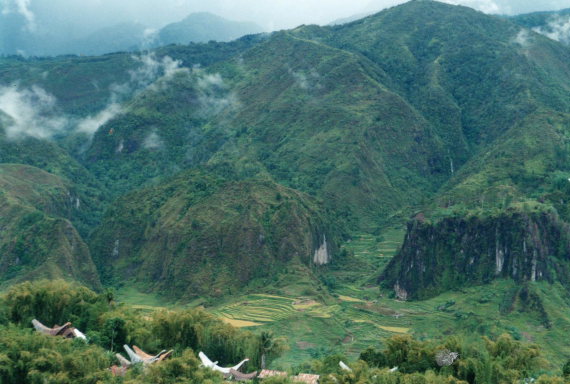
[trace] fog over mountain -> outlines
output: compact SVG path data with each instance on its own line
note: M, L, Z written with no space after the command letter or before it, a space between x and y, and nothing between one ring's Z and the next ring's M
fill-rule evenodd
M179 21L189 14L199 12L209 12L232 20L255 22L268 31L294 27L301 24L327 24L336 19L349 17L356 14L374 11L405 2L401 0L353 0L349 2L342 0L308 0L301 2L286 0L275 0L270 2L262 0L128 0L115 1L109 0L85 0L80 2L72 0L0 0L1 16L18 15L25 23L24 28L37 33L65 28L67 32L76 35L85 35L98 29L126 22L140 23L152 28L160 28L169 23ZM517 14L545 10L557 10L570 6L570 0L443 0L449 3L465 5L489 13Z

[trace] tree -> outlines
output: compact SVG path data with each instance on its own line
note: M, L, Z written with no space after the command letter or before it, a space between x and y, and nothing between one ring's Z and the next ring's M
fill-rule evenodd
M570 378L570 360L569 360L563 365L562 372L563 376L566 378Z
M125 321L124 319L116 317L106 320L103 326L102 335L102 343L104 346L108 346L111 351L115 351L116 349L120 349L120 345L121 346L126 343L127 333ZM116 348L117 345L119 348Z
M286 348L286 346L283 339L279 338L275 338L272 332L263 331L260 336L260 349L259 347L261 358L261 368L265 369L268 362L269 362L281 354Z
M365 361L369 367L383 367L387 366L387 361L386 357L382 351L376 350L372 347L368 347L368 348L360 353L359 359Z

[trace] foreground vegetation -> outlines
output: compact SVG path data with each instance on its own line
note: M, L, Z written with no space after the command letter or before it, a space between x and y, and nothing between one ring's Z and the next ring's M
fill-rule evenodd
M113 354L123 350L123 344L136 345L147 351L159 351L163 349L174 349L176 358L150 369L143 382L174 382L163 378L154 380L158 377L173 375L179 380L202 380L211 379L216 383L220 377L210 372L198 369L198 361L192 351L204 351L207 355L215 357L221 365L227 365L246 356L250 359L250 366L259 368L263 353L269 362L281 348L279 342L272 343L271 348L264 347L264 338L247 331L242 331L226 324L200 309L193 309L177 311L160 311L143 315L129 306L117 304L110 292L97 294L87 288L60 281L42 281L35 283L25 283L12 287L2 298L2 330L0 337L3 383L93 383L110 379L109 367L115 363ZM69 321L86 334L90 341L88 345L79 340L66 340L37 334L31 330L31 321L34 317L47 324L62 324ZM128 373L126 379L144 376L135 369Z
M284 350L283 340L269 333L256 334L235 328L218 320L201 309L170 311L164 310L143 314L127 305L117 304L110 292L97 294L86 288L59 281L17 284L3 295L0 319L0 379L3 384L54 383L221 383L223 379L221 375L201 366L195 352L202 351L218 360L223 367L249 356L248 371L259 370L263 354L269 363ZM505 334L494 340L484 337L475 341L452 337L437 341L420 341L409 335L399 335L386 339L382 348L370 347L361 352L358 361L349 364L353 371L343 371L339 366L339 361L349 362L345 356L332 354L291 367L290 374L313 373L321 375L321 383L498 383L512 383L535 377L539 383L562 383L563 379L559 372L546 373L547 364L538 346L516 340ZM174 358L146 368L138 367L131 368L125 377L112 377L109 367L116 363L113 353L121 350L123 344L137 345L153 353L168 348L174 349ZM75 326L86 332L89 342L47 336L33 331L30 326L31 318L37 318L50 325L71 320ZM443 350L459 352L459 358L452 366L442 367L436 361L436 355ZM267 383L289 383L288 379L270 379ZM399 367L396 371L388 368Z

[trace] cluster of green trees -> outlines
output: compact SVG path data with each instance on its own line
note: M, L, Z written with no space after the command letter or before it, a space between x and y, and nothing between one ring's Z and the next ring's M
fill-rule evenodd
M458 337L451 337L444 341L420 341L409 335L398 335L384 341L384 349L369 348L363 351L356 363L350 364L352 371L343 371L339 366L339 361L347 361L346 357L339 355L333 355L296 367L295 371L312 372L321 375L320 383L325 384L339 383L362 384L366 383L385 384L468 384L535 383L562 383L570 379L570 362L565 365L561 376L546 375L544 370L546 363L542 357L538 346L518 341L507 335L503 335L494 340L484 337L479 340L465 340ZM460 357L450 366L440 367L436 361L436 355L443 350L458 352ZM394 372L390 369L394 367L398 367Z
M263 359L267 363L279 355L285 345L271 334L258 335L232 327L200 309L142 313L128 306L115 303L112 292L96 293L84 287L61 281L41 281L13 286L0 300L0 380L1 384L70 383L186 383L190 382L215 383L224 381L221 375L200 367L200 363L196 356L197 351L203 351L222 365L231 365L245 357L250 358L249 367L255 369L260 367ZM136 345L151 353L166 349L174 349L174 358L147 369L131 369L125 378L113 378L109 370L110 366L117 363L113 354L122 350L123 344ZM34 317L49 326L70 321L90 339L87 344L80 340L68 340L38 334L31 327L31 321Z

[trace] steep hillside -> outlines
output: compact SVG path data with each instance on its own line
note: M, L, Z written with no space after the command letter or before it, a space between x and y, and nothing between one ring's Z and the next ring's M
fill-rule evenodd
M71 222L66 218L74 215L72 211L81 210L79 198L63 179L33 167L19 165L1 164L0 169L0 215L2 219L2 229L0 235L0 279L4 286L18 281L43 278L75 280L94 288L101 288L97 271L90 257L89 249Z
M488 216L479 216L446 218L434 223L423 222L421 218L408 224L408 232L399 254L387 267L380 279L383 285L394 290L397 297L401 299L422 299L431 297L447 290L460 288L467 285L488 283L497 278L511 278L520 283L544 280L553 284L556 280L566 287L570 281L570 227L559 219L554 211L544 211L538 206L528 212L513 210Z
M556 42L499 18L492 18L472 10L426 1L418 1L400 6L362 20L334 28L327 33L316 30L301 31L305 36L322 39L343 48L358 52L378 64L392 80L391 86L424 115L444 141L449 161L450 176L430 204L424 204L421 216L432 222L424 231L413 225L409 226L405 244L382 278L392 290L396 284L399 297L418 298L426 297L469 283L485 283L495 278L486 256L496 237L481 234L481 244L473 236L486 228L505 227L502 223L513 214L503 210L527 204L534 206L538 200L549 205L545 210L557 209L566 220L566 191L561 181L567 176L569 159L567 150L570 103L570 72L568 66L570 51ZM514 224L497 235L505 248L517 253L521 243L516 239L536 236L529 226ZM545 265L559 265L550 258L557 254L565 260L567 249L563 237L552 239L548 246L539 252ZM485 224L471 229L463 229L463 217L471 214L485 217ZM524 257L513 268L532 270L532 259ZM367 30L374 38L357 40L354 36L361 35ZM470 244L472 254L466 251L462 254L463 244ZM426 15L434 22L418 24ZM550 282L564 278L550 274ZM441 247L433 243L435 239L441 239ZM511 231L514 237L503 237ZM455 243L452 233L460 239Z
M299 264L309 267L328 263L337 253L340 232L314 200L307 196L269 181L257 180L235 181L231 182L192 171L184 173L167 183L130 194L118 200L108 211L104 220L90 242L94 257L107 282L126 284L138 283L147 289L158 291L173 297L217 296L235 292L253 282L260 284L274 279L292 265Z
M225 160L229 157L247 171L255 171L254 165L268 172L277 180L290 186L322 197L327 205L351 218L355 226L371 227L399 208L415 202L420 193L430 194L446 178L445 152L440 139L425 119L403 98L388 89L386 73L362 57L313 41L300 38L294 33L282 33L255 47L245 54L237 69L242 77L234 89L241 104L230 123L237 132L234 142L225 145L220 154Z
M73 205L77 205L78 209L60 211L56 214L63 216L72 221L75 226L82 236L86 236L99 222L100 216L104 210L108 195L102 184L84 167L62 148L52 141L39 139L30 137L13 139L6 137L6 127L5 122L0 114L0 164L15 164L26 165L43 170L65 182L74 200Z
M567 61L569 53L567 49L540 36L501 19L485 15L468 8L427 1L414 1L349 24L336 27L320 37L339 47L360 53L376 63L392 80L391 85L414 105L434 126L448 144L452 143L450 155L456 169L476 150L493 141L510 127L536 109L537 105L545 104L554 109L568 110L567 87L569 75Z
M536 126L561 126L569 110L570 52L559 44L500 18L491 17L467 8L426 1L414 1L346 25L322 28L311 26L274 34L249 47L231 59L215 63L205 70L179 71L175 80L150 90L130 104L123 115L98 133L89 152L90 168L103 177L112 177L107 183L125 190L161 175L174 173L180 165L184 168L206 163L211 165L230 163L241 176L270 175L278 182L321 197L329 207L341 212L356 226L370 230L395 213L433 197L442 185L447 192L464 179L481 173L490 164L483 159L498 148L509 147L523 137L541 140L536 134ZM545 162L551 163L557 144L546 143ZM480 182L474 194L484 194L489 187ZM544 117L548 115L555 119L551 124ZM145 173L136 172L144 164ZM523 197L530 193L524 185Z
M421 193L432 192L447 178L445 154L440 140L425 119L400 96L388 90L382 83L386 76L364 58L286 33L274 35L232 61L217 64L207 71L195 70L182 70L134 100L122 116L109 122L95 137L88 154L90 168L104 177L110 177L109 185L127 188L129 184L139 185L146 180L178 169L206 163L211 165L230 164L242 178L257 175L270 175L280 182L297 189L322 197L327 205L351 218L356 225L371 226L402 206L416 202ZM145 165L145 173L139 172L141 163Z

